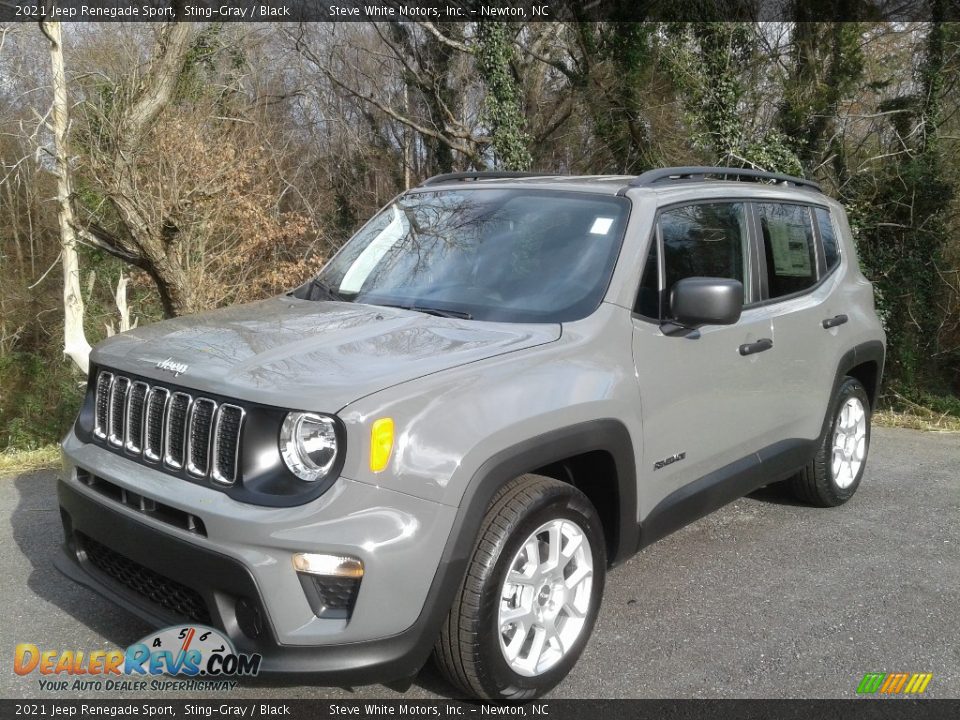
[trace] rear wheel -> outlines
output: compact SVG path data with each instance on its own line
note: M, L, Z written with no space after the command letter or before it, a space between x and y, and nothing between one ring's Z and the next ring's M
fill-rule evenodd
M798 499L822 507L829 507L841 505L851 498L862 480L869 448L870 434L870 401L860 381L847 376L840 386L831 405L831 421L826 427L813 461L790 481L791 490Z
M551 689L566 676L586 646L598 612L604 584L606 560L603 530L596 512L589 500L573 486L545 477L527 474L508 483L495 496L481 526L480 536L463 582L434 651L438 667L451 682L470 695L494 699L531 699Z

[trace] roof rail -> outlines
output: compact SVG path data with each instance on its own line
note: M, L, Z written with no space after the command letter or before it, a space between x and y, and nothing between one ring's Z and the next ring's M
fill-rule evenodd
M793 176L753 169L744 168L693 166L654 169L643 173L629 182L629 187L640 187L649 186L661 181L673 181L706 180L708 176L718 176L722 179L747 180L756 181L769 180L778 183L791 184L798 187L806 187L821 193L821 186L813 181Z
M494 179L502 179L536 177L546 177L555 176L555 174L517 171L467 171L463 172L455 172L437 175L430 178L421 183L420 187L430 186L447 182L469 180Z

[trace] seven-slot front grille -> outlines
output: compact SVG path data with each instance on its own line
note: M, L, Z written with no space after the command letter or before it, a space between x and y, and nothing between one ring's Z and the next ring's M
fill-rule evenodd
M240 438L245 412L241 407L226 403L220 404L209 398L192 396L186 392L155 386L104 370L99 372L95 386L94 437L116 449L121 449L149 463L159 463L174 471L186 470L192 477L210 477L218 483L233 484L237 478Z

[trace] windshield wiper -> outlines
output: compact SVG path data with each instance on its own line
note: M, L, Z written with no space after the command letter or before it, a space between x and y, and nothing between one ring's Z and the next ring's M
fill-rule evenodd
M439 317L472 320L473 316L468 312L424 306L377 303L379 305L412 311Z
M350 302L350 301L320 279L318 275L311 280L309 288L309 295L310 299L313 299L313 290L316 289L322 293L330 300L345 302Z
M473 316L469 312L429 307L415 306L410 308L412 310L423 313L440 317L453 318L472 320Z

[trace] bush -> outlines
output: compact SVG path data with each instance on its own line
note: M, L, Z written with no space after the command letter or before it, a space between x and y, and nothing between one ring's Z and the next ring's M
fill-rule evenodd
M60 441L77 415L83 396L82 383L78 375L66 360L59 358L52 362L49 358L33 353L16 352L0 357L0 452L8 449L31 450Z

